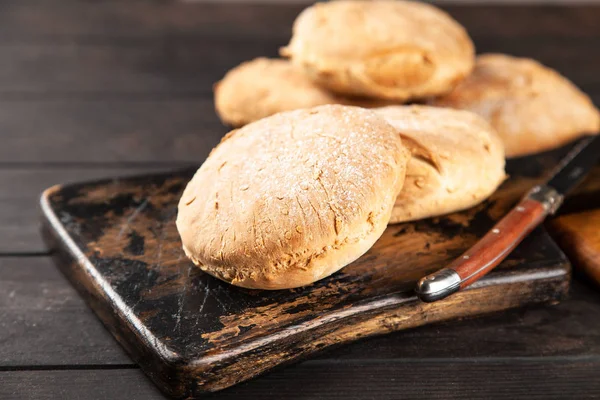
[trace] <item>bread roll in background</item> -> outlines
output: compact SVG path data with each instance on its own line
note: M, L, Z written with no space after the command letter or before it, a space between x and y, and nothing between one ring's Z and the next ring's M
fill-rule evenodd
M279 112L288 111L328 104L340 104L353 105L370 108L384 106L387 102L374 100L345 98L334 94L319 86L311 80L302 68L294 65L287 60L262 58L258 58L250 61L245 62L229 71L220 82L216 84L214 88L215 106L217 113L223 122L234 127L240 127L246 124Z
M449 94L432 100L428 103L433 105L473 111L488 120L502 138L508 157L522 156L551 149L565 144L586 133L597 133L600 129L600 115L589 98L567 79L555 71L531 59L514 57L498 54L486 54L477 57L475 69L471 75L463 81Z
M464 28L447 14L434 6L417 2L376 0L372 1L335 1L316 4L304 10L297 18L294 24L292 38L288 46L281 50L282 55L291 58L292 62L305 68L317 83L331 90L342 94L375 97L403 102L412 99L442 94L449 91L472 70L474 59L474 48L472 42Z
M396 130L375 112L360 108L336 105L328 105L276 114L229 133L213 151L186 187L179 204L177 225L186 255L205 272L232 284L248 288L273 289L293 288L309 284L331 274L358 258L370 248L385 230L396 198L402 187L410 152L404 147Z
M390 222L395 223L421 219L446 214L475 206L491 195L505 178L505 162L502 142L487 122L477 115L470 112L424 106L390 106L375 110L396 128L404 143L412 151L412 157L408 163L405 184L395 203Z

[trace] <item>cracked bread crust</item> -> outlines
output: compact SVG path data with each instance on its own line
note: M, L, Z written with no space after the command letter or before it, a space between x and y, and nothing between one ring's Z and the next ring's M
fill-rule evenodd
M252 123L232 132L215 148L187 186L180 201L177 224L185 252L192 261L209 274L238 286L262 289L280 289L304 286L329 275L361 256L375 243L387 226L395 199L403 185L406 165L410 156L395 129L371 110L334 104L312 108L281 113Z
M485 54L477 57L476 64L473 74L460 83L452 92L445 96L429 101L432 105L462 109L472 111L484 117L496 130L504 142L507 157L521 156L548 150L565 144L585 134L596 134L600 129L600 115L588 96L583 93L567 79L555 71L531 59L514 57L500 54Z
M503 145L500 139L487 122L477 115L471 112L425 106L390 106L374 110L396 128L402 138L403 144L411 150L412 157L408 163L405 184L395 203L390 223L397 223L437 216L473 207L489 197L505 179L505 165Z
M214 87L215 108L221 120L230 126L239 127L268 116L281 112L313 107L328 104L337 104L352 105L370 108L384 106L386 102L377 100L344 98L324 89L313 82L303 69L292 64L289 60L258 58L243 63L229 71Z
M281 54L306 69L317 83L335 92L350 95L366 96L398 101L403 101L446 93L471 72L474 62L474 46L465 29L447 14L434 6L417 2L376 0L372 1L351 1L347 0L316 4L304 10L295 21L292 38L288 46L281 49Z

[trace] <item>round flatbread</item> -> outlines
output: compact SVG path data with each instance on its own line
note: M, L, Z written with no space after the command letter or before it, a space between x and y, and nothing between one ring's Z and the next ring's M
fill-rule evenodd
M464 28L447 14L434 6L417 1L336 1L316 4L304 10L294 22L293 36L288 46L281 50L281 54L301 66L321 85L341 94L366 96L401 101L446 93L450 90L472 70L474 59L474 46Z
M384 106L386 102L366 99L350 99L336 95L313 82L303 69L286 60L276 59L258 58L241 64L229 71L221 81L216 84L214 88L215 106L217 113L223 122L231 126L238 127L257 120L280 112L312 107L328 104L340 104L361 106L370 108Z
M370 248L385 230L396 198L403 184L406 166L411 153L404 147L395 129L376 113L362 108L334 105L324 106L276 114L231 132L213 151L186 187L179 204L177 225L186 255L203 270L220 279L245 288L279 289L303 286L327 276L358 258Z
M544 151L561 146L585 134L595 134L600 130L600 115L588 96L581 92L575 85L555 71L531 59L519 58L498 54L487 54L478 56L473 74L460 83L452 92L445 96L429 101L433 105L473 111L488 120L503 140L507 157L521 156Z

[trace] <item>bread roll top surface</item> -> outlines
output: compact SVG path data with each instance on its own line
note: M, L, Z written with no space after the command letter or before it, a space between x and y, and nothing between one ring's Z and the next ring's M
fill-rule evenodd
M291 43L281 51L282 55L290 57L293 62L303 66L319 84L341 93L370 96L404 101L412 98L445 93L472 70L474 59L474 47L464 28L443 11L431 5L418 2L377 0L379 1L337 1L317 4L304 10L295 21Z
M253 288L278 289L305 285L330 274L352 261L368 250L385 229L396 197L402 186L409 156L394 128L372 111L354 107L330 105L278 114L255 122L228 134L202 165L186 188L180 201L177 224L186 254L205 271L236 285Z

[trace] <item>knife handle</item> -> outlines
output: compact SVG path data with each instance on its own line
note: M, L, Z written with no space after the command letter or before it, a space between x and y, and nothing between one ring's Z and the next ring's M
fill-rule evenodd
M535 187L478 242L445 268L421 279L417 286L417 294L422 301L429 302L439 300L468 286L484 276L503 261L526 236L545 219L547 215L555 212L562 202L562 196L552 188L544 185Z

